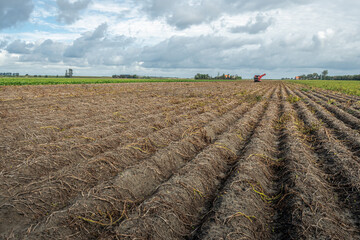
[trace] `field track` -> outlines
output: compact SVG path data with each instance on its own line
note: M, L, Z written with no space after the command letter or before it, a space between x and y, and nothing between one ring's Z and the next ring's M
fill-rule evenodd
M104 85L27 86L0 86L0 239L234 239L360 239L360 113L359 98L323 90L309 90L301 86L277 81L241 82L108 84Z

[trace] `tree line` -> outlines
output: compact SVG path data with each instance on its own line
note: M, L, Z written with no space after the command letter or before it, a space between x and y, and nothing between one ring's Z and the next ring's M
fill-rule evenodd
M316 73L308 74L304 75L306 74L301 75L297 77L296 78L296 79L303 80L325 80L329 77L328 74L328 70L324 70L321 74Z
M360 78L360 74L358 75L349 75L333 76L329 76L325 79L332 80L358 80L359 82Z
M241 76L235 75L225 74L219 75L218 73L218 76L214 77L213 77L208 74L203 74L197 73L194 78L195 79L226 79L241 80L242 78Z
M321 74L315 73L309 74L305 74L295 77L295 79L302 80L360 80L360 74L358 75L347 75L329 76L328 74L328 70L324 70ZM288 78L282 78L285 79L290 79Z

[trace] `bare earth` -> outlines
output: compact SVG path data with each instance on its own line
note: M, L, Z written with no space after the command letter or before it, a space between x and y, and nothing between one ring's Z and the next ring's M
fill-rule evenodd
M310 91L297 86L275 81L253 83L252 81L215 83L151 83L131 84L0 87L0 239L315 239L360 239L360 121L359 98L326 91Z

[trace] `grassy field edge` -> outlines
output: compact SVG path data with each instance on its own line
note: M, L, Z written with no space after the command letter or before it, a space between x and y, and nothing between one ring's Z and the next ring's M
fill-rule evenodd
M288 80L287 82L295 84L301 84L309 87L312 88L312 87L335 91L347 94L352 95L360 96L360 81L354 81L334 80Z

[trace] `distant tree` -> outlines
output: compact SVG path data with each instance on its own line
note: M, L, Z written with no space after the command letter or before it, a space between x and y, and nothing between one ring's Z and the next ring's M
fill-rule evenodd
M322 73L322 79L326 79L326 78L328 74L328 70L324 70Z
M211 77L207 74L203 74L197 73L199 74L196 74L194 78L197 79L211 79Z
M242 77L237 75L236 73L235 78L235 79L240 80L242 80Z
M320 75L316 73L310 74L306 74L308 75L302 74L304 75L299 76L299 79L304 80L316 79L331 80L360 80L360 74L356 75L351 75L333 76L328 76L328 70L324 70Z

